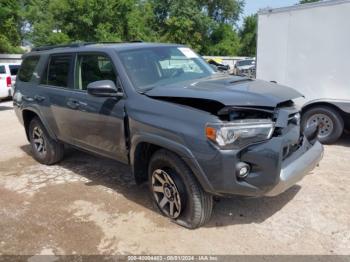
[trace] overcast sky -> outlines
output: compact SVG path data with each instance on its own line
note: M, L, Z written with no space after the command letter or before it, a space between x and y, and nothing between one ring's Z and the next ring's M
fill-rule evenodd
M275 8L289 6L299 3L299 0L245 0L245 4L243 16L239 24L240 26L241 24L244 16L247 16L257 12L260 9L268 7Z

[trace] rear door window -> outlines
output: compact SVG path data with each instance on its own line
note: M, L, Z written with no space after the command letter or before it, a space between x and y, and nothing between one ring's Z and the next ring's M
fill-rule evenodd
M26 58L25 58L23 62L22 63L20 71L19 69L18 77L20 81L25 82L30 82L32 78L36 67L39 61L40 57L38 56L31 56Z
M69 54L70 55L55 55L51 56L47 70L47 78L43 80L44 84L60 87L68 87L69 85L69 74L71 69L72 61L73 56Z

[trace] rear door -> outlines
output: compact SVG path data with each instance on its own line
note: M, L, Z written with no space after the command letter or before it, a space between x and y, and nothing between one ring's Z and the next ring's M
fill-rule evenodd
M48 102L48 112L47 116L50 126L59 139L72 144L73 141L70 136L70 123L67 117L70 113L70 110L66 108L66 103L67 97L70 97L73 90L74 53L69 54L53 54L48 57L47 63L40 84L40 89L43 90L43 96Z

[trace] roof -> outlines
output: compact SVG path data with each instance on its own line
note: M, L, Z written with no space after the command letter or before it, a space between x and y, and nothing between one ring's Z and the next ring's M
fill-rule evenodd
M114 43L110 42L94 43L82 43L74 43L65 45L45 46L33 48L30 54L37 53L58 53L63 51L66 52L89 51L101 51L101 49L114 49L118 51L143 48L163 46L180 46L176 44L156 43L134 42L125 42L117 43L119 42Z
M270 8L266 8L258 11L258 13L259 15L275 13L292 11L318 7L325 6L329 6L347 3L350 3L350 0L328 0L326 1L322 1L310 3L293 5L293 6L277 8L274 9Z

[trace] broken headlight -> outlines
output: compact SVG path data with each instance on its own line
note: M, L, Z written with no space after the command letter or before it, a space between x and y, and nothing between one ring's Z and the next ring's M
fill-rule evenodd
M210 124L210 123L206 125L206 134L207 138L215 143L221 147L226 149L233 148L239 148L245 146L249 144L258 142L263 141L268 139L272 136L274 129L275 125L273 121L269 119L246 119L242 120L238 120L232 121L225 123Z

